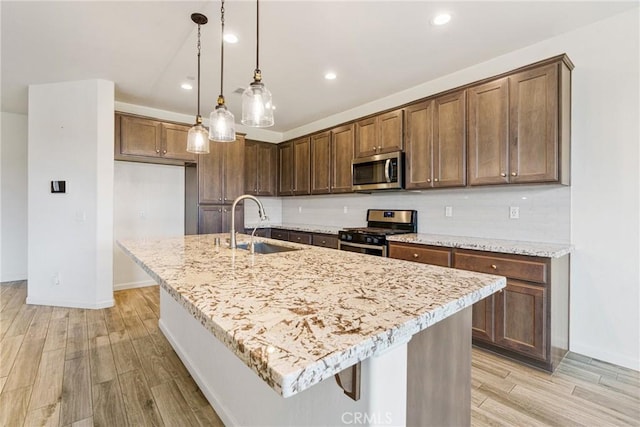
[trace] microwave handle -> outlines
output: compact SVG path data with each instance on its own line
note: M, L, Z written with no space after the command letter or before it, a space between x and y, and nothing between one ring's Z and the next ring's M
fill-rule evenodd
M385 163L385 169L384 167L385 174L385 178L387 183L390 183L391 181L391 174L390 170L391 164L391 159L387 159Z

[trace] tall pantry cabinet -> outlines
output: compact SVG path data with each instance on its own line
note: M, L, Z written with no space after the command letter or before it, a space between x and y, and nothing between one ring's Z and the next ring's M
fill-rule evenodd
M232 142L210 142L210 153L198 155L198 161L197 166L185 167L185 181L186 185L185 200L185 234L204 234L228 232L230 227L233 201L244 192L244 155L245 139L243 135L237 134L236 140ZM236 209L236 231L244 231L244 210L241 202Z

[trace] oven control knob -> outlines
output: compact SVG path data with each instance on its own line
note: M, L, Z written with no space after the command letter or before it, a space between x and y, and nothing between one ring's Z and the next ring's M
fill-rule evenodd
M380 242L379 238L375 237L371 239L371 242L374 244L379 244Z
M365 240L366 243L372 243L372 238L370 237L366 237Z
M347 240L351 241L352 239L353 241L353 236L351 235L347 235Z

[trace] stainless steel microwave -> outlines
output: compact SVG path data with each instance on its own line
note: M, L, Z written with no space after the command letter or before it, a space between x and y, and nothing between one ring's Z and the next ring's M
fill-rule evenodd
M354 159L352 163L353 179L352 187L354 191L386 190L393 189L403 189L403 183L404 159L401 151L385 154L381 154L359 159Z

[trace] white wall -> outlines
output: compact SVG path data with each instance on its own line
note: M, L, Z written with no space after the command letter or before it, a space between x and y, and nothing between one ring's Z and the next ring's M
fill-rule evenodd
M0 151L1 166L0 193L1 197L0 264L0 282L23 280L27 279L27 115L7 113L1 114L1 128Z
M184 235L184 167L130 162L116 161L114 173L114 240L139 238ZM156 283L120 249L114 244L113 251L113 274L115 290L150 285Z
M113 197L114 83L102 80L86 80L73 82L33 85L29 86L28 147L28 290L27 303L48 305L93 308L113 306ZM66 180L66 194L50 194L51 180ZM59 278L59 285L55 284L54 278Z
M639 202L640 198L638 118L640 114L639 85L639 18L638 8L460 71L414 88L288 132L283 136L288 139L388 108L566 52L574 63L572 98L572 186L568 189L534 191L531 203L521 213L534 215L536 230L527 230L531 222L522 218L514 230L514 222L502 222L491 230L497 238L506 235L540 241L565 241L568 235L575 246L571 259L571 286L570 349L576 352L635 369L640 369L640 271ZM511 203L511 190L515 196L519 191L495 187L495 201L476 192L485 190L444 191L428 198L424 205L427 214L419 217L421 231L484 234L481 229L472 228L472 217L479 218L485 226L491 225L485 215L495 216ZM329 221L328 209L340 210L344 201L343 197L323 198L322 203L309 201L309 214L304 218L295 216L297 207L307 201L283 200L283 221L319 224ZM464 205L462 212L466 218L454 219L456 226L452 228L440 214L443 204L468 191L469 198L488 205ZM371 199L385 204L402 199L398 196L381 195ZM354 204L362 211L366 203L358 201ZM548 224L542 224L543 216L548 214ZM454 207L454 218L460 210Z

